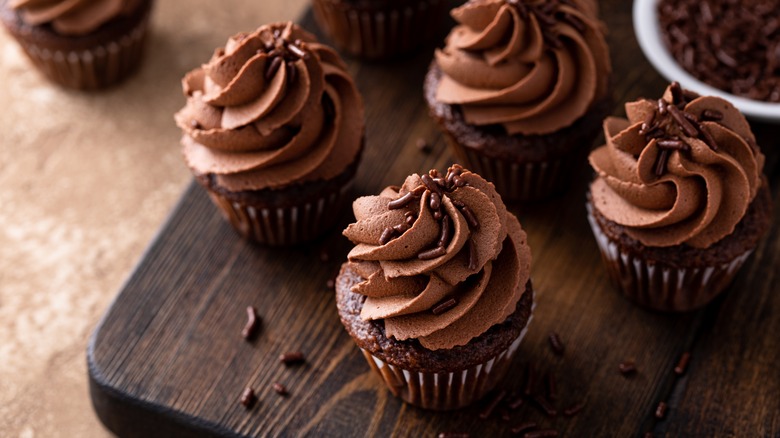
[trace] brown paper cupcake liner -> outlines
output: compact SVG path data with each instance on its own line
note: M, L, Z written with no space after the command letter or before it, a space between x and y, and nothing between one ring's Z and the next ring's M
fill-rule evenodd
M313 7L316 21L337 48L352 55L367 58L386 58L410 52L414 50L433 37L440 19L446 16L446 5L444 0L399 1L395 4L373 7L363 6L340 0L314 0Z
M498 159L483 154L471 148L460 145L454 138L447 134L447 140L456 157L460 160L463 166L481 175L487 180L493 183L505 202L521 202L536 201L550 197L563 191L568 186L571 176L577 165L583 163L579 154L574 154L547 161L529 162L516 162L506 159Z
M129 32L116 39L96 46L87 50L70 50L50 49L25 40L23 36L16 37L26 54L45 76L54 82L69 88L87 90L93 90L105 88L119 82L133 72L140 63L149 21L149 13Z
M206 188L212 200L219 208L223 215L242 236L262 244L276 246L286 246L313 240L335 224L342 211L342 207L347 200L347 195L351 191L355 175L344 185L323 192L317 197L310 197L306 199L300 199L298 204L272 205L253 205L249 202L231 200L219 193Z
M625 296L641 305L652 309L664 311L689 311L706 305L730 285L739 269L754 250L747 250L729 262L714 266L698 267L682 267L672 266L660 260L646 260L631 253L624 251L602 231L592 214L592 206L588 203L588 218L599 248L609 276Z
M508 348L484 363L478 364L466 369L439 373L430 373L406 370L386 362L364 349L361 350L369 365L383 380L392 393L407 403L426 409L442 411L462 408L479 400L495 387L503 379L511 365L512 360L530 325L533 315L530 316L527 325Z

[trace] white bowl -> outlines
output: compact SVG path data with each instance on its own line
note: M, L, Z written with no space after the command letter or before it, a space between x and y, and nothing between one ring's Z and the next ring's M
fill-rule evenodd
M634 29L640 46L645 55L663 77L670 81L678 81L683 87L691 90L701 95L714 95L728 100L747 116L753 120L780 123L780 103L769 103L736 96L718 89L699 80L683 69L671 55L662 40L657 11L658 0L635 0L633 7L633 19Z

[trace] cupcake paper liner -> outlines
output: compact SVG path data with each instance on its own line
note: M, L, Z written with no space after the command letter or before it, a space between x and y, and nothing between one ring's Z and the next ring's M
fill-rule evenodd
M91 90L102 89L119 82L133 72L140 63L149 21L148 11L138 24L129 32L114 40L93 47L87 50L67 50L51 49L28 41L24 35L14 35L20 44L25 53L44 75L54 82L63 86L74 89Z
M583 162L578 154L573 154L549 161L527 162L516 162L506 159L499 159L487 156L471 148L460 145L455 139L447 135L448 142L457 157L465 167L481 175L493 183L505 202L523 202L540 200L561 192L567 187L572 173L576 165Z
M318 197L300 199L298 204L281 206L269 205L253 205L249 203L231 200L212 190L207 190L212 200L219 208L224 216L243 237L262 244L275 246L290 245L313 240L336 223L341 213L341 208L347 200L347 195L351 190L355 175L344 185L321 193Z
M444 0L398 1L396 5L373 8L339 0L314 0L313 5L316 21L337 48L352 55L368 58L384 58L410 52L432 37L436 29L434 24L446 15L446 5Z
M689 311L706 305L731 284L736 273L753 251L747 251L729 262L714 266L698 267L675 267L661 261L643 259L629 252L625 252L602 231L592 214L592 206L588 203L588 218L610 277L624 295L642 306L663 311Z
M392 393L407 403L426 409L441 411L461 408L480 400L501 381L509 369L513 358L530 325L533 315L531 315L526 326L508 348L486 362L478 364L466 369L439 373L430 373L406 370L388 363L366 350L361 350L369 365L383 380Z

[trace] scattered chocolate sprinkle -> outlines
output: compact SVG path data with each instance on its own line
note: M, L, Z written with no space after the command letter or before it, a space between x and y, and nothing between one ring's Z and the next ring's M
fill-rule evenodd
M535 403L544 413L550 417L554 417L557 416L557 411L547 399L540 395L536 395L531 398Z
M441 225L441 233L440 238L438 242L438 246L442 247L446 247L449 243L451 239L452 235L451 219L447 216L442 219Z
M689 352L684 352L681 357L678 363L675 367L674 370L677 375L683 375L685 372L687 368L691 356Z
M655 412L655 417L659 419L663 419L665 417L667 409L667 405L664 401L659 402L659 403Z
M572 417L579 413L585 406L586 402L582 401L567 408L563 411L564 416L568 417Z
M620 373L627 376L633 374L637 372L637 369L634 361L630 360L628 360L619 364L618 367Z
M655 166L655 174L660 177L666 172L666 165L668 160L669 154L669 150L663 148L658 155L657 160Z
M535 368L532 363L527 364L526 380L523 393L527 396L529 396L533 394L534 387L536 382L536 377Z
M407 193L396 199L388 203L388 209L392 210L401 208L405 206L415 199L415 195L414 192L407 192Z
M524 404L524 400L523 397L518 395L517 397L516 397L508 403L507 407L511 410L515 410Z
M256 308L253 306L248 306L246 309L247 317L247 321L242 331L242 335L244 339L249 340L253 339L256 334L259 325L259 321L257 315Z
M457 305L457 300L454 298L450 298L441 302L433 307L431 311L435 315L439 315L444 313L453 308Z
M656 142L657 146L662 149L677 150L688 151L690 150L690 146L681 140L677 139L663 139Z
M558 431L554 429L542 429L544 430L539 430L526 433L523 438L550 438L558 436Z
M275 56L270 63L267 68L264 76L266 81L270 81L277 72L283 63L283 59L279 56Z
M508 421L511 419L510 414L508 410L504 408L500 412L501 419L504 421Z
M557 388L556 381L554 373L551 371L547 373L546 378L548 397L549 400L553 401L557 400Z
M432 149L429 143L423 138L418 138L416 141L415 145L419 151L426 153L429 153Z
M298 72L294 62L289 60L286 64L287 78L288 84L292 84L296 81Z
M475 229L479 228L479 223L474 214L469 208L469 207L465 205L459 209L468 223L471 229Z
M467 433L463 432L443 432L439 433L438 438L468 438L471 436Z
M386 227L380 236L379 241L381 245L385 245L386 244L392 240L395 234L395 230L391 227Z
M702 120L715 121L719 121L723 119L723 113L717 110L707 109L705 109L701 114L701 116Z
M440 195L436 193L432 193L430 197L430 203L429 201L430 208L434 210L438 210L441 206L441 197Z
M446 254L446 248L441 246L436 246L438 247L428 250L424 251L418 254L418 259L423 260L428 260L440 257Z
M500 390L491 398L489 402L481 412L480 411L479 417L484 420L488 418L499 404L503 401L507 394L507 390Z
M477 263L478 257L477 253L476 246L469 238L468 243L469 256L468 267L469 271L475 271L478 267Z
M564 346L559 336L556 332L551 332L548 338L551 347L554 353L560 356L564 353Z
M250 387L246 387L242 393L240 400L241 404L248 409L252 407L257 399L254 390Z
M510 430L511 433L517 435L532 431L533 430L538 428L538 427L537 423L533 422L527 422L521 424L514 427Z
M299 351L295 352L288 352L283 354L279 356L279 361L287 365L299 364L305 362L305 358L302 352Z
M286 387L280 383L273 383L272 388L273 386L274 391L281 395L289 395L288 391Z

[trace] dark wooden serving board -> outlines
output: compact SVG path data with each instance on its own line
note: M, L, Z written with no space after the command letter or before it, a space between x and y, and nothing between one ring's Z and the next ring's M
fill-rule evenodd
M90 389L96 412L107 428L122 436L234 435L239 436L435 436L441 432L469 432L473 436L506 436L516 424L531 421L558 429L562 436L637 436L651 430L655 436L780 436L780 220L776 209L771 232L750 258L727 293L702 310L686 314L661 314L643 310L621 297L609 283L585 217L584 192L590 173L585 166L566 196L543 204L512 208L527 231L533 254L532 274L538 299L534 318L505 384L509 388L521 388L527 363L557 376L559 411L580 401L588 402L578 416L548 418L529 402L513 412L508 422L497 412L487 420L479 420L480 405L455 413L434 413L407 406L391 395L372 372L339 322L332 291L327 290L326 281L334 277L349 248L339 231L352 217L346 209L340 226L318 242L292 249L265 248L242 241L219 215L202 190L192 183L95 331L88 350ZM384 65L349 62L366 103L368 144L357 180L357 195L376 193L385 185L401 183L408 173L445 168L453 160L429 118L421 94L421 82L431 55L429 50L412 59ZM642 96L658 96L666 85L641 55L631 28L630 1L603 0L601 13L608 26L614 69L614 99L618 104ZM768 157L767 174L774 172L780 146L777 127L755 126ZM248 304L258 307L264 325L253 343L240 337ZM306 365L285 368L277 356L293 349L306 353ZM238 401L246 385L256 389L260 401L247 411ZM547 337L554 330L566 344L563 356L552 354ZM678 378L672 370L683 352L692 352L686 375ZM633 358L639 373L628 378L618 373L618 363ZM653 413L661 400L669 404L666 418L658 421ZM414 144L421 137L434 145L431 153L420 152ZM291 395L282 397L270 387L275 381L286 385ZM315 29L310 13L302 20L305 27ZM771 178L774 193L780 193L777 175ZM615 104L614 114L622 114L622 105ZM323 249L330 260L320 260Z

